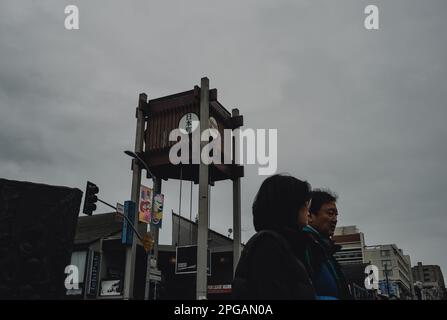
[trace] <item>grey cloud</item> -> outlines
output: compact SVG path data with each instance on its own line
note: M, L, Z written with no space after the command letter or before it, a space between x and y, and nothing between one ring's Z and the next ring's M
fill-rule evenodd
M133 147L135 127L134 109L140 92L146 91L151 98L191 89L205 75L210 78L211 86L219 88L219 100L229 109L237 106L245 117L246 128L278 128L278 170L309 180L313 187L328 187L340 193L340 224L356 224L364 232L368 244L395 243L411 254L412 262L439 263L446 271L447 263L443 249L447 236L443 201L447 197L444 190L447 130L444 124L447 115L445 83L447 77L445 0L378 2L381 13L381 30L370 33L363 28L363 9L370 1L228 1L224 2L194 1L135 1L131 3L119 1L45 1L2 1L0 9L0 173L2 177L73 186L83 189L87 178L99 184L104 198L110 201L123 201L130 196L130 160L122 151ZM231 183L219 183L212 190L211 226L224 234L231 224ZM242 188L244 241L253 233L251 222L251 203L262 180L254 166L247 166ZM163 183L166 200L166 218L161 235L163 243L170 242L170 212L178 210L179 188L178 180ZM63 28L64 6L76 3L80 9L80 31L67 31ZM189 217L189 184L184 183L182 214Z

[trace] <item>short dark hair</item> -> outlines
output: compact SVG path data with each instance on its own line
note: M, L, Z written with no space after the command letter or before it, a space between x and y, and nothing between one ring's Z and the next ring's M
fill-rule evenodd
M302 181L292 176L276 174L264 180L256 196L252 206L253 214L253 222L256 231L267 229L278 229L284 227L288 227L293 228L297 226L298 222L298 213L300 208L305 205L305 202L310 200L311 196L311 185L306 181Z
M337 194L327 189L316 189L311 192L311 199L312 197L311 204L309 210L311 214L317 214L320 210L323 205L328 203L335 202L336 202L338 198Z

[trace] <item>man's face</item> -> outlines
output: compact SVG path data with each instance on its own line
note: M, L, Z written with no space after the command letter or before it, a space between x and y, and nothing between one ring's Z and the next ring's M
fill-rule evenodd
M334 233L337 222L338 212L335 201L329 203L323 204L317 214L310 214L309 220L309 224L314 228L321 234L328 237L332 237Z

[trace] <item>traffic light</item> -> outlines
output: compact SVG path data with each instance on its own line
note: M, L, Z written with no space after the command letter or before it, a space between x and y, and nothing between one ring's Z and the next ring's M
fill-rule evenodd
M99 188L94 184L89 181L87 181L86 191L85 196L84 202L83 213L84 213L91 216L94 210L95 211L96 209L96 203L98 199L96 195L99 191Z

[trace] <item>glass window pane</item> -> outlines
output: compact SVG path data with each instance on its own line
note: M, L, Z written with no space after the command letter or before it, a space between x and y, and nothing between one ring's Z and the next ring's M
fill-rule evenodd
M71 260L71 264L77 266L79 271L79 283L83 283L84 279L85 270L86 264L87 252L85 251L76 251L72 253Z

